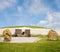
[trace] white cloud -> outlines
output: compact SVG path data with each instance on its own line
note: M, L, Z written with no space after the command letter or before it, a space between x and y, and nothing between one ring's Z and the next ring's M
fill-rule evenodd
M54 24L56 24L60 25L60 13L58 12L54 12L52 13L54 17L53 21L54 19L53 23L54 21Z
M48 27L47 26L48 21L46 20L40 20L37 25L38 26Z
M38 23L43 24L47 24L47 21L46 20L42 20Z
M23 7L19 6L17 6L17 9L19 13L22 13L23 9Z
M56 28L54 29L60 28L57 26L60 26L60 13L59 12L55 12L49 13L47 11L47 15L44 21L43 19L41 22L41 19L38 23L38 25L51 28Z
M46 6L42 4L41 0L31 0L31 4L29 5L28 3L30 2L27 2L28 0L25 0L24 6L28 9L27 10L30 14L34 14L45 13L50 10L50 8L46 8ZM27 3L26 5L26 1Z
M60 19L60 12L53 12L53 14L52 12L53 16Z
M16 4L17 0L4 0L0 1L0 10L3 10L12 6L15 4Z
M53 16L50 12L47 12L47 16L46 19L50 22L52 22L54 17Z

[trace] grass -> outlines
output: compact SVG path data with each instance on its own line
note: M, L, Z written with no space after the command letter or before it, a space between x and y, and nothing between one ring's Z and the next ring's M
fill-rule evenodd
M7 27L2 27L5 28L17 28L24 27L35 28L44 28L49 29L45 27L35 26L9 26Z
M43 36L41 36L41 40L35 43L9 43L3 42L5 43L0 43L0 52L60 52L60 39L57 41L49 41L48 42L47 37ZM40 38L40 37L39 36L39 38Z

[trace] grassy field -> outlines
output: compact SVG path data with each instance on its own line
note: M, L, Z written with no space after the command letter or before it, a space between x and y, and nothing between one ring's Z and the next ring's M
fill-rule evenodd
M46 37L41 37L41 40L35 43L5 43L7 42L3 43L0 43L0 52L60 52L60 39L57 41L48 41Z

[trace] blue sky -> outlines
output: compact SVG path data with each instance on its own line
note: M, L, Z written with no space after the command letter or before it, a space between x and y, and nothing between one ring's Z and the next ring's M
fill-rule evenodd
M39 26L47 27L51 28L60 29L60 0L0 0L0 27L11 26L16 26L14 25L19 26L36 26L34 25Z

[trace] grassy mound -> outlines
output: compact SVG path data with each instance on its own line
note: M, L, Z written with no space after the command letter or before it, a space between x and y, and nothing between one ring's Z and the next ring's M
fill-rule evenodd
M5 28L19 28L23 27L34 28L46 28L46 27L34 26L9 26L7 27L2 27Z

